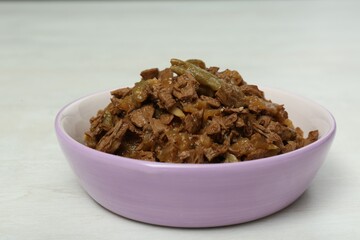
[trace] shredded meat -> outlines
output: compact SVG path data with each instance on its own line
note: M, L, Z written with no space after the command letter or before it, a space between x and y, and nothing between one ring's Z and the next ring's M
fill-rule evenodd
M227 146L225 145L213 144L211 147L204 149L204 154L208 160L210 162L214 161L214 159L226 153L227 149ZM224 160L223 158L222 160Z
M250 95L252 95L262 98L264 98L264 92L258 89L259 88L255 85L250 85L247 84L240 86L241 91L246 95L252 96Z
M127 87L126 88L122 88L111 91L111 95L115 96L115 97L120 99L121 98L125 97L126 96L131 92L131 88Z
M222 72L218 72L216 75L220 78L224 80L226 82L231 84L232 85L237 85L239 86L243 84L244 83L243 79L240 74L236 71L228 70L228 69Z
M189 73L185 73L185 74L180 76L176 78L173 91L173 95L181 101L190 100L190 101L198 98L197 92L196 91L197 87L199 84L193 76Z
M157 78L161 81L171 80L170 81L173 79L173 73L171 69L169 68L165 68L165 69L159 72L159 77Z
M176 103L175 99L173 97L172 92L173 88L172 84L163 84L160 88L158 95L158 97L160 101L161 105L159 106L163 106L168 110L172 108Z
M201 100L205 101L209 106L215 108L219 108L221 105L220 101L216 99L205 95L201 95Z
M184 119L184 127L187 132L192 133L196 133L201 129L203 116L203 110L201 110L192 114L188 114Z
M205 164L210 163L228 163L258 159L286 153L315 142L319 136L319 132L315 130L309 132L307 138L299 127L294 127L283 105L271 102L257 86L247 84L237 71L227 70L220 72L218 67L207 67L203 61L195 59L184 61L172 59L172 66L161 71L157 68L146 69L140 73L142 79L131 88L121 88L111 92L111 102L103 109L99 110L95 116L90 119L90 129L84 133L84 137L86 145L97 150L135 159L160 162Z
M216 93L216 95L218 99L224 106L231 107L239 107L243 106L244 102L244 98L243 100L244 94L240 88L235 85L224 83Z
M128 129L128 125L121 120L119 120L112 129L109 130L99 141L96 146L97 150L109 153L113 153L120 147L122 139Z
M150 68L152 69L148 69L141 72L140 75L141 75L143 80L149 80L147 79L157 78L159 74L159 69L157 68Z
M174 117L174 115L165 113L163 114L161 114L159 118L161 122L162 123L166 125L169 125L173 119Z
M144 160L151 161L155 161L155 157L153 152L151 151L135 150L137 151L130 151L123 154L123 156L131 158Z
M152 117L155 111L153 106L151 105L146 105L142 107L133 111L129 114L129 117L133 124L138 127L142 128L143 127L150 122L150 120Z
M158 137L168 129L168 126L162 123L161 120L157 119L154 119L154 118L150 120L150 127L152 131L152 134L156 137Z
M205 129L205 133L209 135L217 134L221 132L221 127L218 121L214 120L212 120L212 122L211 120L209 124Z

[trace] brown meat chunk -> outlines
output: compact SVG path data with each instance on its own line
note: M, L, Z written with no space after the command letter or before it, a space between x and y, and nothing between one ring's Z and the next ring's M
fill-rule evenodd
M197 163L199 164L204 163L204 151L201 147L197 147L194 149L194 153L192 159L187 160L188 163Z
M129 116L130 119L132 123L136 126L141 128L143 127L150 122L150 120L152 117L155 111L153 106L151 105L146 105L142 107L131 112Z
M226 70L222 72L218 72L216 75L220 78L224 80L226 82L232 85L236 85L239 86L243 84L243 79L240 74L236 71L234 71L226 69Z
M296 150L297 146L296 142L294 141L288 141L286 145L282 148L282 153L285 153L290 152Z
M204 149L204 154L206 158L207 158L209 162L213 161L213 160L221 155L223 155L228 150L226 145L213 144L211 147L207 148Z
M221 103L216 99L208 96L202 95L201 94L200 98L203 102L204 101L210 106L214 108L219 108L221 105Z
M240 139L229 147L229 152L235 155L238 159L242 159L243 160L246 156L247 154L253 150L253 147L249 139L247 138L240 138Z
M110 106L112 106L112 104L109 104L104 110L100 110L94 118L93 116L90 120L90 131L94 137L95 137L102 134L101 133L109 131L114 125L115 120L116 122L116 117L112 115L109 109Z
M141 137L141 141L139 143L136 147L135 150L140 151L140 150L145 151L150 151L154 152L154 151L156 147L157 143L160 143L159 138L159 136L155 136L153 133L153 131L150 125L146 125L142 130L143 130L143 133L138 135Z
M199 163L203 162L203 152L200 156L199 153L195 149L191 149L189 150L183 151L178 154L179 161L183 163ZM196 155L197 154L199 155Z
M128 116L122 119L124 122L124 123L128 125L128 131L129 131L138 135L141 135L142 133L142 129L139 128L135 126L131 120L130 121L130 116Z
M185 151L180 152L178 155L179 160L184 163L194 163L198 164L200 163L204 163L204 151L200 148L198 146L198 148Z
M174 98L173 97L172 92L173 88L172 84L162 84L159 91L158 96L159 99L161 103L165 108L169 110L170 109L175 106L176 102Z
M127 87L126 88L122 88L111 91L111 95L115 96L117 98L122 98L126 96L131 92L131 88Z
M168 129L168 128L169 127L164 124L158 119L156 119L152 118L151 120L150 118L150 126L152 130L154 136L157 137Z
M241 131L241 135L245 137L251 137L254 132L252 123L248 121L246 121L244 126L240 129Z
M185 74L178 77L175 81L173 90L172 94L178 99L182 101L186 101L186 100L190 101L198 98L197 92L196 91L199 84L195 79L190 73L185 73Z
M252 160L262 158L264 158L276 155L276 152L274 151L270 151L265 149L259 148L256 149L249 153L245 159L246 160Z
M174 117L174 115L172 114L162 113L164 114L160 115L160 118L159 118L161 122L162 123L166 125L169 125L173 119Z
M266 140L268 143L276 145L279 149L283 149L284 147L283 141L281 137L277 134L273 132L270 132L265 134Z
M154 78L158 78L159 73L159 69L157 68L152 68L144 70L140 73L140 74L143 80L146 80Z
M222 123L225 129L226 129L230 128L234 126L238 118L237 114L235 113L232 114L228 116L224 117L223 118Z
M224 106L229 107L242 107L244 104L243 97L244 95L240 89L240 88L234 85L230 84L223 84L219 90L215 94L218 99Z
M275 116L278 114L279 110L281 107L281 105L275 104L271 102L264 99L260 98L256 96L247 96L246 99L249 110L254 111L252 112L258 113L265 112L273 116Z
M118 149L121 144L122 139L128 129L128 124L125 123L121 120L119 120L112 129L105 134L100 140L96 146L96 150L102 151L108 153L113 153Z
M129 95L124 98L120 98L120 99L115 97L111 98L111 101L112 103L118 111L119 112L124 111L128 113L129 112L133 111L137 106L137 104L134 100L133 102L132 96Z
M238 128L244 127L245 125L245 123L243 119L239 117L235 123L235 126Z
M218 121L214 120L212 120L205 129L204 132L208 135L212 135L217 134L221 132L221 127Z
M266 128L267 127L268 127L270 123L272 120L273 119L269 116L265 115L261 115L258 119L257 121L259 125L260 125Z
M219 69L219 67L216 67L212 66L206 69L206 70L211 73L215 75L216 75Z
M306 145L310 144L314 142L318 139L319 135L319 131L317 130L313 130L315 131L310 131L307 138L305 140L305 145Z
M244 84L246 85L241 85L240 88L242 92L246 95L251 96L256 96L262 98L264 98L264 92L260 90L259 89L256 85L252 85Z
M95 148L97 144L98 140L97 142L96 136L92 133L94 132L88 131L86 131L84 135L84 139L87 146L91 148Z
M184 120L185 130L190 133L196 133L201 129L203 116L203 110L200 110L200 111L190 114L187 115Z
M182 151L182 152L178 154L178 156L181 162L186 162L190 159L191 159L193 154L193 150L188 150L186 151Z
M156 161L154 154L154 152L150 151L145 151L139 150L141 151L133 151L127 154L126 156L130 158L137 159L139 159L149 161Z
M169 80L171 81L173 77L173 73L171 69L169 68L165 68L165 69L159 72L159 74L158 79L162 81L169 81Z
M213 97L215 96L215 92L210 88L206 86L201 85L198 87L197 94L198 92L198 96L204 96Z
M178 148L175 142L167 142L165 146L163 148L159 149L159 151L157 155L160 162L168 162L181 163L181 159L178 156Z
M105 111L103 110L99 110L96 116L95 116L90 119L90 131L94 136L99 135L102 131L101 124L103 116Z
M214 116L211 122L214 123L216 122L222 129L227 130L233 127L235 127L235 124L238 118L237 114L235 113L232 114L227 116Z
M267 128L268 133L269 132L273 132L277 134L281 137L283 141L288 141L295 140L297 136L297 135L296 131L279 123L280 122L271 121Z
M250 110L258 114L265 114L275 117L278 122L283 123L288 117L288 115L284 108L284 106L282 105L277 104L265 99L253 95L251 96L246 96L244 99L247 103L249 110Z
M231 107L232 108L225 107L227 108L223 108L223 112L226 114L239 113L243 112L244 108L245 107L239 107L235 108Z
M267 142L266 138L262 136L258 133L256 133L252 135L250 139L248 138L243 138L239 139L236 143L232 144L229 149L229 152L233 154L239 159L245 160L249 160L266 157L272 156L277 154L281 151L278 147L273 144Z

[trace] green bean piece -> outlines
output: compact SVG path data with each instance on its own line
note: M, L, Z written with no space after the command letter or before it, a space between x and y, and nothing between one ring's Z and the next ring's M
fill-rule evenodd
M205 69L206 67L205 63L203 63L205 62L199 59L189 59L185 61L192 64L193 64L201 68L201 69Z
M184 74L187 71L191 73L200 84L210 87L212 90L216 91L220 89L222 82L218 77L207 71L189 62L185 62L181 60L177 59L171 59L171 65L172 63L171 69L176 73L180 75Z
M111 113L107 110L104 113L103 118L101 123L104 128L108 131L109 130L113 127L113 117Z
M172 71L179 75L181 75L185 74L186 70L185 68L178 66L172 66L170 67Z
M132 97L135 102L140 103L144 102L147 98L148 97L148 93L147 88L149 88L148 82L146 81L141 81L137 83L136 83L134 88L132 90Z

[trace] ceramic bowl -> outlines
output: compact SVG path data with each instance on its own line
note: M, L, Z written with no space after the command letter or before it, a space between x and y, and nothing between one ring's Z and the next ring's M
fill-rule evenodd
M143 222L159 225L178 227L211 227L229 225L241 223L264 217L280 210L292 203L308 188L325 159L335 135L336 125L334 118L325 108L307 99L283 91L267 88L263 88L268 99L284 105L295 125L301 127L306 134L309 130L319 129L320 137L318 141L295 151L281 155L247 162L195 165L197 164L178 164L151 162L131 159L104 153L91 149L83 144L83 134L89 127L89 118L96 114L97 110L106 106L110 98L109 92L96 93L77 100L63 108L56 117L55 126L57 137L64 154L78 178L81 185L94 200L107 209L124 217Z

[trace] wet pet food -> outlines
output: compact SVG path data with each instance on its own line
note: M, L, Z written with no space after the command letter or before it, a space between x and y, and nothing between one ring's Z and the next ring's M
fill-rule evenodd
M231 70L219 71L219 67L207 67L203 61L195 59L184 61L172 58L170 67L160 71L157 67L141 71L142 79L131 88L123 88L112 91L108 106L98 111L97 115L90 119L90 128L85 134L85 141L86 145L97 150L130 158L150 161L178 163L223 163L245 161L268 157L289 152L310 144L318 139L318 130L311 131L305 139L303 132L299 127L294 127L283 105L271 101L265 98L264 92L254 85L247 84L238 72Z

